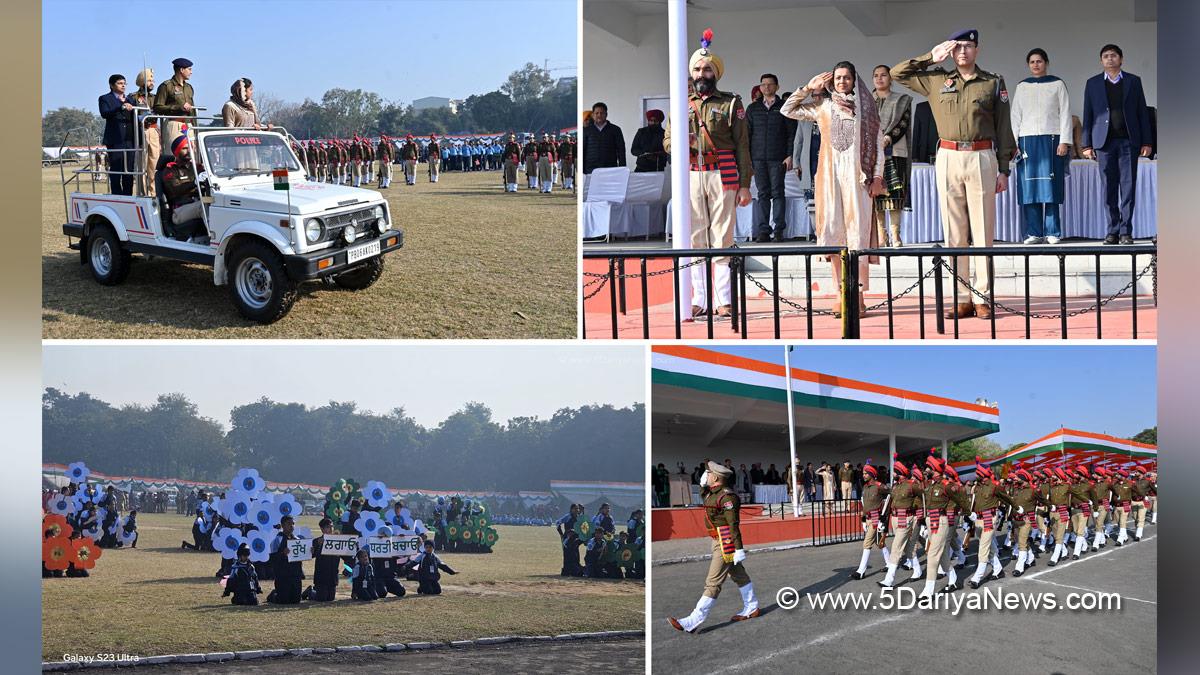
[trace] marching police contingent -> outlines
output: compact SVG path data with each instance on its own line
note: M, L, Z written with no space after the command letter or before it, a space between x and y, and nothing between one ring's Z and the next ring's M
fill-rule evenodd
M956 570L965 567L965 552L972 539L978 542L976 567L967 584L976 589L985 581L1005 578L1004 550L1017 578L1035 565L1039 553L1051 552L1048 565L1054 566L1069 556L1073 561L1088 552L1103 549L1111 536L1117 546L1142 539L1146 520L1156 524L1157 472L1137 466L1118 468L1077 464L1069 467L1017 468L1001 479L977 457L975 477L963 485L953 467L931 453L923 470L896 460L890 488L878 475L882 470L868 464L864 469L861 495L863 530L862 556L850 579L865 579L871 550L880 548L887 570L878 586L895 587L898 568L912 569L911 582L922 577L917 545L925 552L925 582L920 597L932 596L937 579L948 580L939 592L947 593L962 589ZM954 522L955 511L965 515L959 525ZM890 551L886 543L888 533L892 536Z
M515 133L509 133L506 140L493 136L453 139L432 133L427 140L419 140L412 134L406 134L403 141L398 143L387 134L379 134L378 141L356 134L350 139L313 139L295 142L292 146L313 181L360 186L375 184L380 190L389 188L392 181L392 164L400 164L407 185L417 185L417 164L426 163L429 183L438 183L443 171L501 171L505 192L517 192L517 170L525 163L529 189L550 193L556 184L574 191L577 155L574 135L562 134L556 138L548 132L543 132L540 139L533 133L524 134L525 144L521 146Z

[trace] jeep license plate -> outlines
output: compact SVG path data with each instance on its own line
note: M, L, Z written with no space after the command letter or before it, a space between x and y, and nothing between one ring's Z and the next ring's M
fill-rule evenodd
M375 241L352 249L347 250L347 263L352 263L380 254L381 248L379 241Z

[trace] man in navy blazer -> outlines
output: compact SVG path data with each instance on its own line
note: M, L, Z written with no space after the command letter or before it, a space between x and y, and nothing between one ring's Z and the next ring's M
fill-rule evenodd
M1138 156L1149 157L1152 151L1150 119L1140 77L1121 70L1124 54L1117 45L1109 44L1101 49L1101 62L1104 72L1089 79L1086 83L1082 124L1082 151L1085 158L1099 160L1101 182L1109 212L1109 223L1105 244L1132 244L1132 223L1136 186Z
M111 193L115 195L132 195L133 175L121 175L110 172L123 172L136 164L130 156L135 153L119 151L133 147L133 104L125 98L126 81L123 75L115 74L109 77L110 92L99 97L99 112L106 122L102 140L103 144L110 150L116 150L108 153L108 167Z

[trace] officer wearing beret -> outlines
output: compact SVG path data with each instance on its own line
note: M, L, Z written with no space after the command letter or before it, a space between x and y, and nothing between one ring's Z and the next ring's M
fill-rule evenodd
M731 578L738 586L743 602L743 610L732 617L731 621L742 621L760 616L751 580L743 565L746 555L742 542L739 524L740 501L732 486L734 473L732 468L710 461L700 481L709 534L713 538L712 555L704 592L692 613L680 620L670 616L668 621L675 629L691 633L706 619L727 578Z
M745 110L738 94L717 91L716 85L724 70L722 59L709 48L713 34L708 28L701 41L701 47L692 54L688 63L694 90L689 96L689 121L691 233L691 248L728 248L732 246L736 222L736 206L747 206L751 201L749 186L753 174L750 155L748 126ZM713 282L717 315L728 316L731 311L729 258L721 257L713 259ZM692 317L707 314L710 299L707 295L707 264L692 266ZM671 128L669 123L664 130L663 148L670 152Z
M894 80L927 97L940 137L935 166L940 211L946 245L952 247L991 246L994 240L996 195L1007 190L1010 161L1017 149L1010 124L1010 96L1002 77L980 69L975 63L978 51L979 33L975 28L955 33L927 53L894 66L890 72ZM973 278L972 285L985 298L990 292L986 256L959 256L958 273L965 281ZM988 319L992 310L962 284L958 284L956 307L948 312L947 318L977 316ZM952 56L956 67L952 71L933 66Z
M161 137L164 152L168 150L175 139L183 133L183 124L194 124L195 116L194 89L188 82L193 72L193 62L185 58L178 58L172 61L173 69L173 76L161 84L156 93L153 105L154 114L188 118L166 120L165 131Z

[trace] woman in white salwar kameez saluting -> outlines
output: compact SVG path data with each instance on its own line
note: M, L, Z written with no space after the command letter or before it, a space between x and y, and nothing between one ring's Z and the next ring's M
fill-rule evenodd
M873 198L885 192L882 177L884 150L878 110L872 97L872 90L859 78L853 65L848 62L839 62L832 71L817 75L785 101L780 113L794 119L817 123L821 139L817 171L814 176L815 228L821 246L844 246L854 251L877 246L872 225ZM859 261L859 312L866 310L863 292L869 288L869 260L863 256ZM831 257L834 283L840 294L834 305L836 313L841 309L842 271L840 261Z

